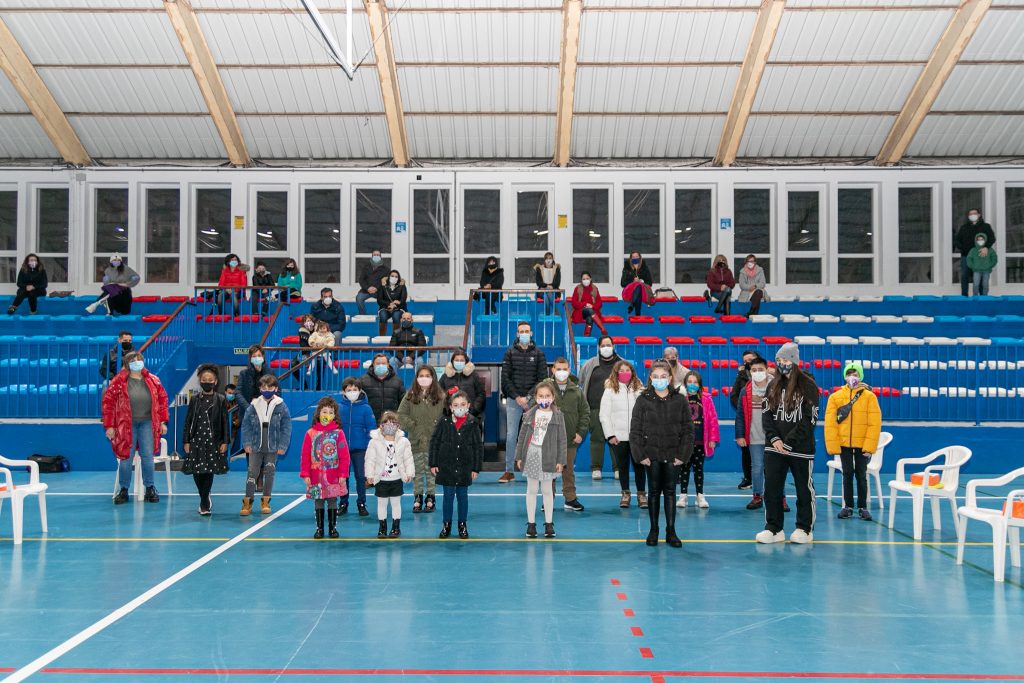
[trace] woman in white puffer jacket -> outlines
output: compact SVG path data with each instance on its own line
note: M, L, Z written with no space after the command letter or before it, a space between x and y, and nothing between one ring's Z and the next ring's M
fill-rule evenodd
M639 380L633 367L628 361L620 360L614 366L606 382L600 405L599 416L603 432L611 450L613 459L618 468L618 478L621 488L620 508L629 508L631 497L629 478L630 465L633 461L629 445L629 435L633 411L638 397L644 389L644 385ZM634 476L637 489L637 500L640 508L646 509L648 505L646 490L646 473L643 467L633 464Z

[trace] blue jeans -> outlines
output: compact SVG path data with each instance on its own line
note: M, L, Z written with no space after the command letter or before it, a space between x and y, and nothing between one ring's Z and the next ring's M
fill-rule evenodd
M991 272L973 272L974 296L987 296L989 291L989 283Z
M240 313L240 303L244 296L243 290L233 289L220 289L218 292L218 314L224 314L225 305L230 301L232 305L233 315L237 317Z
M506 433L505 472L514 472L515 457L519 434L521 421L524 411L514 399L508 398L506 401Z
M451 523L452 519L455 500L457 497L458 503L458 522L461 524L466 523L468 516L468 486L452 486L446 485L442 487L443 489L443 503L442 508L443 518L442 522Z
M151 421L139 422L132 421L132 446L129 459L118 460L118 480L120 488L129 488L131 481L132 465L136 448L141 458L141 469L144 485L148 488L154 486L154 445Z
M960 276L961 296L969 296L969 288L972 281L972 270L968 267L966 256L961 256L960 263Z
M357 492L357 504L365 506L366 500L365 465L365 461L366 449L350 449L351 474L355 477L355 481ZM350 489L348 493L341 498L341 505L348 505Z
M379 309L377 316L379 323L386 323L390 317L393 324L397 326L400 324L403 311L397 309L393 311L389 311L385 308Z
M765 451L765 444L749 444L749 449L751 461L751 473L752 491L754 495L763 495L764 489L764 473Z
M367 315L366 306L366 301L370 299L376 301L376 294L370 294L364 291L360 291L356 297L356 304L360 315Z
M638 285L632 292L630 303L630 309L635 308L637 316L639 315L642 307L644 288Z

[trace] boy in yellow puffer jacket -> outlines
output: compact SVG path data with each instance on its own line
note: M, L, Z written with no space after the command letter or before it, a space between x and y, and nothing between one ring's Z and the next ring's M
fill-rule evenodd
M849 362L844 369L845 385L829 397L825 418L825 439L827 452L832 455L839 454L842 462L843 490L843 506L838 516L842 520L852 517L853 489L853 476L857 481L857 500L860 518L864 520L872 519L867 507L867 463L877 447L881 431L882 418L878 401L870 386L863 382L864 372L861 363Z

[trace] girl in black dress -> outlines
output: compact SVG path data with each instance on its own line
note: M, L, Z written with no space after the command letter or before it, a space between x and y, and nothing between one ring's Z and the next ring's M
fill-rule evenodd
M197 372L202 391L190 399L183 432L183 445L185 456L181 471L186 474L192 474L200 497L199 515L210 516L212 509L212 502L210 498L214 475L227 473L228 469L226 454L227 446L227 431L226 418L228 409L223 395L216 393L219 379L217 366L203 364Z

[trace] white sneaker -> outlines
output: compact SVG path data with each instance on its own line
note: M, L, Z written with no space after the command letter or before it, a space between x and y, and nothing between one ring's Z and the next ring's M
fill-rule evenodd
M333 373L333 374L337 375L339 372L338 368L332 364L330 366Z
M790 535L790 542L797 544L809 544L813 543L813 533L808 533L801 529L797 529Z
M600 481L602 478L602 472L599 470L593 470L592 473L592 480L596 481Z
M688 505L688 498L687 494L680 494L677 503L677 508L686 508Z
M703 509L708 509L710 506L703 494L697 494L697 507Z
M313 375L312 374L312 367L311 365L307 367L306 375L309 376Z
M616 470L614 473L614 478L615 480L619 480L619 472Z
M755 540L759 543L768 544L780 543L785 541L785 536L784 532L773 533L767 529L760 532L755 536Z
M98 302L94 302L94 303L88 305L85 309L87 312L91 314L95 312L98 306Z

